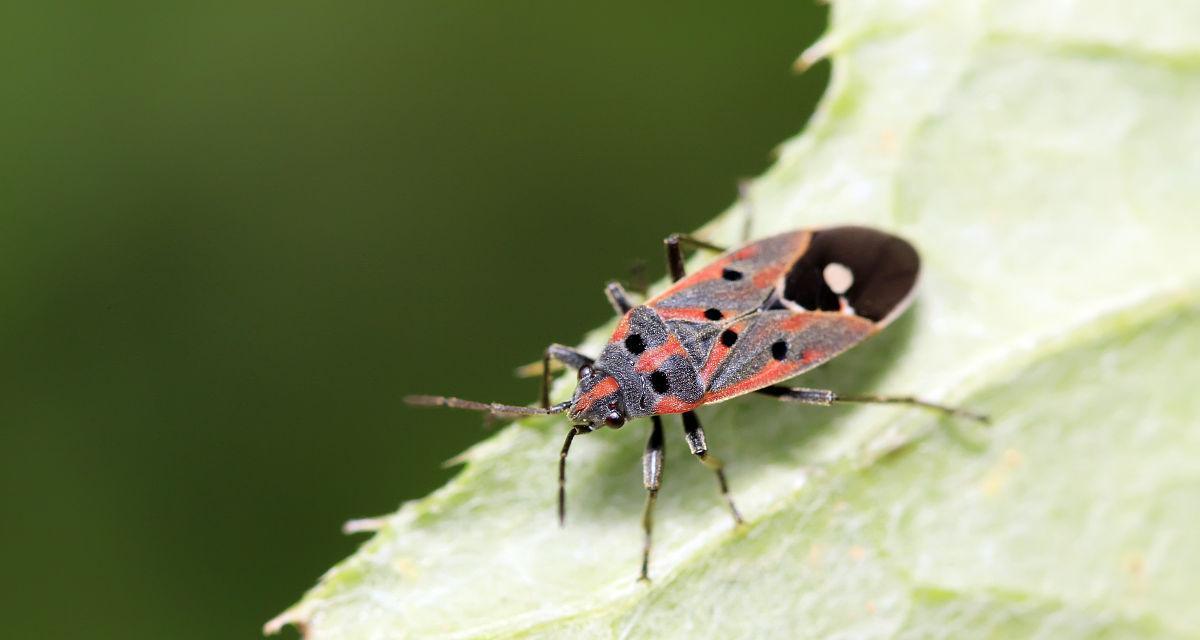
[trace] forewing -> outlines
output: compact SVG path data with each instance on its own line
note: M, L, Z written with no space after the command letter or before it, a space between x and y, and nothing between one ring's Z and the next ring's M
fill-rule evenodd
M736 336L723 335L714 345L701 375L706 388L703 403L716 402L781 382L815 367L848 349L873 333L875 326L869 319L837 312L795 312L788 310L773 310L753 314L728 328Z

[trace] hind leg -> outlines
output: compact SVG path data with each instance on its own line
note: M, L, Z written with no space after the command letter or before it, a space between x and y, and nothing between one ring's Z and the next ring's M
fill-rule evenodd
M935 403L910 396L850 395L840 395L830 390L796 387L768 386L755 392L785 401L824 406L845 403L904 404L942 413L943 415L962 417L985 423L989 421L987 416L966 409Z

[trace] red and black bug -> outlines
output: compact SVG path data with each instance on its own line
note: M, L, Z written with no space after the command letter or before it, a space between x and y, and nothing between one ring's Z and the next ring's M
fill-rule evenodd
M983 416L910 397L844 396L829 390L775 386L825 362L881 330L907 308L915 290L921 264L916 250L905 239L877 230L856 225L789 232L768 237L726 252L700 270L686 276L680 244L717 251L722 249L687 236L673 235L665 240L668 264L675 285L636 307L619 283L609 283L605 293L622 319L597 359L553 343L544 353L541 408L475 402L440 396L409 396L409 403L484 411L496 415L567 414L573 424L562 447L559 468L559 519L565 520L565 463L573 438L605 426L618 429L631 419L650 417L653 426L643 459L644 483L648 494L643 520L646 537L640 578L647 579L654 504L663 469L663 414L682 414L685 437L692 454L714 470L735 522L742 520L730 496L721 462L708 452L704 431L693 409L753 392L788 401L822 405L844 402L903 403L981 420ZM578 370L578 385L571 400L551 406L548 395L551 359Z

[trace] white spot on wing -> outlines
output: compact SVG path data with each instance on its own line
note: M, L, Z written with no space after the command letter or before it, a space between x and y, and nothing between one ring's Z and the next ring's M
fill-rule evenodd
M827 284L832 291L838 295L842 295L853 285L854 279L853 273L845 265L834 262L827 264L823 271L823 276Z

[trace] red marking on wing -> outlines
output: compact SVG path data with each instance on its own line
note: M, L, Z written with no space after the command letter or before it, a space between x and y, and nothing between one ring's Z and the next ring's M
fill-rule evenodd
M737 254L728 254L717 259L698 270L689 274L646 303L653 307L657 301L670 297L679 291L710 281L722 279L722 272L724 268L734 261L738 259ZM754 255L757 251L757 247L750 245L739 251L749 251L748 255Z
M674 334L669 334L666 342L658 347L648 350L639 357L635 369L640 373L646 373L658 369L661 364L674 355L687 356L686 349Z
M703 401L697 402L687 402L675 396L665 396L656 403L654 409L655 414L659 415L683 413L691 410L703 404Z
M801 330L813 323L816 316L812 313L798 313L788 317L779 323L780 330L787 332L796 332Z
M801 362L795 361L786 363L771 360L754 375L739 382L716 391L706 393L702 399L702 403L710 403L751 392L792 376L792 372L800 368ZM808 359L807 353L804 360Z
M655 310L663 320L683 320L701 322L707 322L711 321L704 315L706 309L694 308L656 308Z
M728 354L730 349L722 344L717 340L707 356L703 369L700 373L700 379L705 386L707 386Z
M772 264L756 272L753 277L753 283L756 288L761 288L769 286L786 273L787 269L792 265L789 264Z
M720 258L696 271L688 275L683 279L677 282L665 292L655 298L660 298L671 292L677 291L703 282L720 279L722 276L722 270L733 260L731 255Z
M718 369L728 356L732 349L726 346L718 339L714 341L705 361L704 366L700 374L700 378L703 384L707 387L715 375ZM743 333L748 322L742 321L733 325L728 328L738 333Z
M618 390L619 384L615 377L608 376L582 395L575 403L572 408L571 412L576 415L584 413L596 402L612 394Z
M753 244L747 245L733 252L732 257L735 260L743 260L751 258L755 256L759 253L760 247L757 243Z

